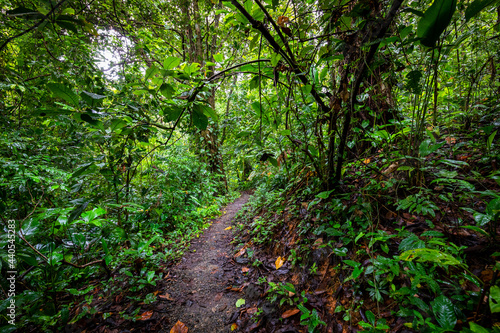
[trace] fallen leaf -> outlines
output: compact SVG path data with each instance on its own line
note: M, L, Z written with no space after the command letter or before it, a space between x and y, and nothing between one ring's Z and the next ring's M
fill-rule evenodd
M371 161L371 159L369 158L367 158L363 160L363 162L365 165L370 163Z
M242 255L246 252L246 249L253 243L251 242L250 242L246 244L237 252L239 253L236 253L234 257L236 258Z
M446 137L445 139L448 144L455 144L457 140L455 139L457 138L450 137Z
M141 320L141 321L150 319L153 314L153 311L151 310L145 312L137 318L137 320Z
M167 293L164 295L163 295L158 296L162 299L166 299L170 301L174 301L174 299Z
M282 314L282 318L285 319L290 317L300 312L300 310L298 309L291 309L286 311Z
M240 307L245 304L245 299L238 299L236 302L236 307Z
M250 307L252 308L248 308L246 311L247 313L251 315L255 314L258 310L258 308L256 307Z
M285 259L280 256L276 259L275 263L276 269L278 269L283 266L283 265L285 261Z
M249 268L247 267L243 267L242 269L242 273L247 273L249 270Z
M232 226L230 226L226 228L223 230L228 230L232 229Z
M233 331L237 329L238 327L239 326L235 323L234 322L231 326L231 331Z
M187 333L188 331L188 327L183 323L179 321L177 321L175 325L174 325L170 331L170 333Z

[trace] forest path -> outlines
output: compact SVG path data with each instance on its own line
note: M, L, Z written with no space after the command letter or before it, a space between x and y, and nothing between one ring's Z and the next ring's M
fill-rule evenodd
M240 269L231 262L233 247L230 243L232 239L232 230L226 228L232 226L232 221L235 215L248 200L249 194L244 193L232 203L225 207L223 215L215 220L211 226L198 239L194 240L188 252L177 266L173 267L168 278L159 286L164 295L169 295L169 300L164 310L170 323L168 333L178 320L186 326L191 333L231 332L231 325L238 310L235 304L240 296L235 292L228 291L226 288L238 283L242 275Z

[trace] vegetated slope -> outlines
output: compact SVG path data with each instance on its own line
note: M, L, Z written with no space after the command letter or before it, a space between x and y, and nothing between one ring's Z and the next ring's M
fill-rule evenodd
M465 137L447 135L438 140L438 148L421 151L421 167L408 174L409 161L402 159L385 160L379 154L350 164L344 184L335 192L322 192L315 190L313 173L304 170L291 183L286 183L282 174L271 175L267 182L260 185L246 207L245 223L240 224L237 243L240 249L234 256L247 270L251 283L245 288L246 304L241 312L239 325L256 332L354 332L360 330L375 332L433 332L455 330L463 332L488 332L487 328L498 331L500 291L498 275L500 265L498 211L500 203L494 157L480 153L473 148L479 143ZM412 175L421 172L418 184Z

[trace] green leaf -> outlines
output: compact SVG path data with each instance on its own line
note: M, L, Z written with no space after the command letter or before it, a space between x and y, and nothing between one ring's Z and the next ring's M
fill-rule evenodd
M492 219L490 215L486 214L479 213L475 213L473 216L476 223L478 227L481 227L485 225L491 221Z
M498 1L496 0L476 0L468 6L465 12L465 18L466 22L468 21L475 16L481 11L489 6L493 5Z
M159 73L159 69L154 65L151 66L151 67L147 69L145 75L145 79L146 81L153 77L155 75Z
M155 275L155 271L148 271L147 274L147 280L150 284L153 279Z
M181 60L180 58L169 56L164 60L163 65L165 70L170 70L176 67L180 64Z
M205 104L197 103L196 102L193 106L193 108L197 108L200 112L204 113L205 115L210 117L215 121L219 120L218 119L218 116L214 110L209 106Z
M417 31L417 35L420 39L421 44L429 47L433 47L449 24L455 11L457 0L434 0L433 4L427 9L418 24Z
M490 293L489 302L491 313L495 313L500 312L500 287L495 285L490 288Z
M84 174L88 174L88 172L86 172L89 167L94 166L94 163L92 162L84 164L81 166L75 171L73 173L71 176L71 178L75 178L80 176Z
M281 55L274 53L271 56L271 64L274 68L278 63L280 59L281 61Z
M262 110L264 113L265 111L263 107L259 101L256 101L251 104L251 106L252 108L256 114L256 115L260 116Z
M91 92L83 91L82 92L82 93L88 96L92 99L96 100L100 100L106 98L106 96L104 95L96 94Z
M489 202L486 208L486 211L487 213L495 218L498 216L496 215L500 213L500 198L495 198Z
M399 248L400 251L404 251L418 249L423 248L425 247L425 243L421 240L415 234L411 234L411 235L401 241Z
M236 302L236 307L240 307L245 304L245 299L238 299Z
M435 152L446 143L444 142L439 144L431 145L432 140L428 139L426 140L425 140L420 144L419 151L421 157L424 157L430 154Z
M280 135L287 136L291 135L291 131L289 130L281 130L279 133Z
M13 332L17 330L17 327L14 325L9 325L11 324L0 327L0 333L8 333Z
M416 259L417 261L422 262L432 262L444 266L453 265L451 266L461 265L461 262L452 256L448 254L435 249L421 248L406 251L402 253L399 257L400 260L408 261L412 261Z
M208 124L208 118L199 107L198 109L195 104L192 109L192 120L194 125L201 130L205 130L207 128Z
M168 122L177 120L181 114L183 109L182 108L175 105L168 105L163 111L163 112L165 116L165 120Z
M175 93L176 92L173 86L167 83L163 83L160 87L160 93L166 98L170 100Z
M91 115L87 113L83 113L79 115L81 120L86 122L96 127L101 127L99 126L103 124L99 121L94 119L90 116Z
M79 99L77 95L69 88L59 83L48 83L47 85L50 91L56 96L62 99L76 107L78 107Z
M431 304L436 319L441 327L447 329L453 329L457 321L457 317L455 313L455 308L453 304L450 299L443 295L439 295Z
M121 119L113 119L110 126L110 130L113 132L115 132L124 127L127 126L127 122Z
M219 53L218 53L213 56L213 57L215 61L221 63L223 60L223 55L222 55Z
M334 192L334 190L330 190L332 191L325 191L320 193L316 195L317 198L326 199L330 196L330 194Z
M496 134L497 134L497 131L495 131L488 137L487 144L487 148L490 149L491 149L492 143Z
M476 226L459 226L462 228L469 229L484 235L485 236L489 236L489 234L484 230Z
M73 32L76 34L78 34L78 30L76 26L74 24L69 22L65 20L57 20L54 22L62 28Z
M488 333L491 332L487 329L473 322L469 322L470 330L474 333Z

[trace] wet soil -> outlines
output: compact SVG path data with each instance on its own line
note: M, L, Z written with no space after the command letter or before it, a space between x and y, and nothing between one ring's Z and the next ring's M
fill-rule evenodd
M241 275L241 268L231 261L233 248L230 243L232 239L232 230L227 229L232 226L234 216L248 199L249 194L244 194L226 207L222 216L214 221L210 228L206 230L202 236L193 241L188 253L184 257L179 264L171 269L168 277L159 288L168 298L163 312L166 312L170 325L166 326L169 332L176 322L180 321L188 328L190 333L231 332L231 325L238 313L236 302L241 297L238 293L227 289L238 283L238 279Z

